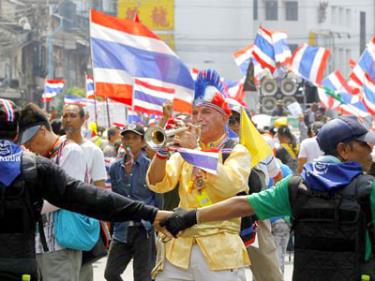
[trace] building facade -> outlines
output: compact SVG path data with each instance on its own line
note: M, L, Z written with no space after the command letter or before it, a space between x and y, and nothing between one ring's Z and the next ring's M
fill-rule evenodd
M349 71L348 59L357 60L365 46L375 32L375 23L374 19L375 1L371 0L318 0L311 1L307 0L226 0L219 1L211 0L200 1L196 0L186 1L182 0L175 0L175 10L176 24L175 31L176 51L188 65L200 68L212 67L218 70L226 77L230 79L240 79L240 74L235 65L231 56L232 52L241 48L253 42L260 24L270 29L286 31L289 37L288 41L293 51L300 43L307 43L331 49L332 57L327 72L338 68L346 75Z

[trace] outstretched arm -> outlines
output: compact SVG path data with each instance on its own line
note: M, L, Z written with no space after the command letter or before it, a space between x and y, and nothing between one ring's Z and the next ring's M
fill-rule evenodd
M198 209L189 210L185 210L180 208L175 209L175 212L167 219L161 221L161 226L165 226L168 231L174 236L176 237L179 232L196 224L200 223L232 219L237 217L248 216L254 213L254 212L248 201L246 196L238 196L223 201L210 206Z
M197 210L197 219L198 223L201 223L215 221L228 220L233 218L240 217L249 216L253 214L254 212L252 208L247 199L247 196L236 196L207 207L201 208Z

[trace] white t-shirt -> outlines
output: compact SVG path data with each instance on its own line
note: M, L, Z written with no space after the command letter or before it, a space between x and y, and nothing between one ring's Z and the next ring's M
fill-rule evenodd
M90 141L86 140L80 145L83 151L87 166L87 173L85 181L86 182L90 183L91 181L96 182L94 181L106 180L107 176L105 165L104 156L103 152L94 144Z
M69 140L65 145L61 151L60 156L57 155L49 160L57 164L70 176L78 180L83 181L85 177L86 164L84 159L84 155L83 151L79 145ZM49 252L53 252L64 248L60 246L55 239L54 232L54 212L59 209L47 201L45 199L44 201L42 213L46 215L46 222L44 226L44 231ZM39 233L37 233L35 241L36 241L36 253L44 253L43 249L39 235Z
M265 181L268 186L270 179L275 177L276 176L277 176L280 171L280 165L276 158L273 156L269 156L264 160L262 161L257 164L257 167L263 171L265 175Z
M299 153L298 158L307 158L307 162L310 162L316 159L323 154L316 139L316 137L311 137L313 138L309 138L302 141L300 145L300 149Z

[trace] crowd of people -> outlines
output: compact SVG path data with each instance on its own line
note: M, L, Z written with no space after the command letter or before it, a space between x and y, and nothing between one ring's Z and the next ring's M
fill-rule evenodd
M327 121L314 104L300 119L300 132L297 136L286 121L275 122L274 126L258 128L274 153L253 166L249 150L239 142L241 133L241 114L247 114L238 107L230 107L225 98L218 73L209 70L198 73L192 114L175 114L171 103L164 103L162 118L155 124L127 124L124 128L112 127L100 132L88 133L87 118L84 108L77 104L64 105L60 118L50 116L35 104L27 104L21 110L10 100L0 100L0 250L0 280L16 280L85 281L94 280L92 263L99 258L108 255L104 277L110 281L122 281L121 275L133 259L134 281L215 280L246 280L245 269L250 267L255 281L282 281L287 247L294 249L294 280L374 280L375 270L372 250L374 246L373 217L375 210L371 155L375 134L369 131L354 117L341 117ZM96 243L89 249L71 248L60 241L57 232L60 215L64 209L99 219ZM220 155L215 174L188 163L176 148L215 152ZM167 137L166 145L156 146L151 145L154 135L145 133L154 126L164 133L180 127L184 130ZM104 253L97 254L98 244L104 244ZM282 117L286 111L280 107L278 111Z

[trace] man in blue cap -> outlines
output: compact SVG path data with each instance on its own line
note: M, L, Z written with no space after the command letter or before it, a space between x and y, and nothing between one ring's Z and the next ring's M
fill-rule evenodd
M179 210L164 223L173 235L177 235L179 231L198 223L230 219L235 217L256 214L260 220L276 216L291 216L295 235L295 254L293 280L317 280L321 281L350 280L375 280L375 267L372 248L375 250L373 221L375 216L375 198L374 177L365 174L372 164L371 154L372 146L375 142L375 132L369 132L358 120L348 117L342 117L330 121L323 126L317 136L318 143L325 155L314 162L305 164L302 175L288 177L278 182L275 188L266 190L256 194L235 197L210 206L189 211Z

